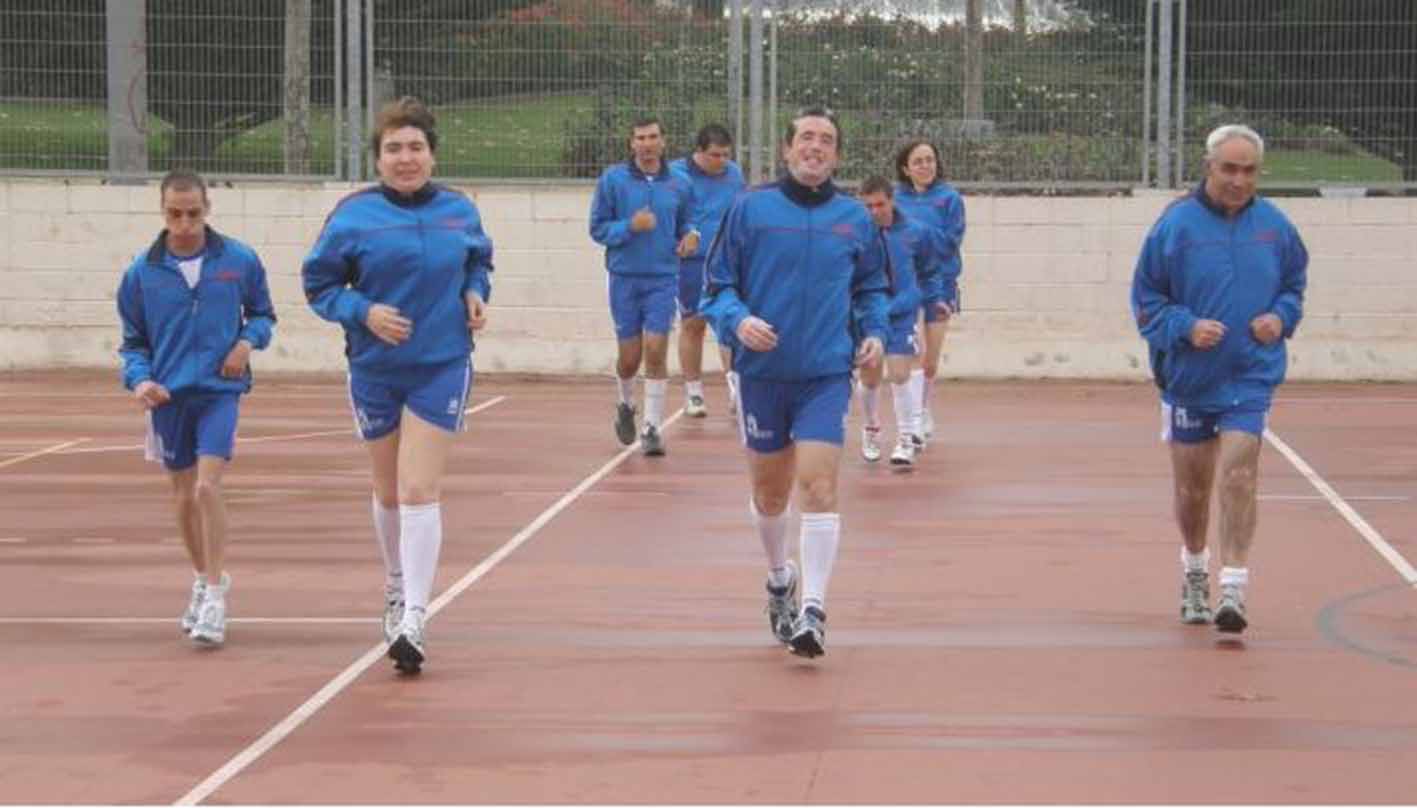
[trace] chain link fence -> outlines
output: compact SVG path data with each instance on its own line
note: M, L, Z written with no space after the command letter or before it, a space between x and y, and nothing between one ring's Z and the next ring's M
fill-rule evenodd
M922 137L938 144L949 179L964 186L1035 189L1182 185L1199 175L1204 134L1220 122L1254 124L1269 140L1267 183L1303 187L1338 184L1417 188L1417 18L1411 0L733 0L105 0L0 0L0 170L149 175L179 164L217 175L369 177L364 141L377 106L398 95L417 95L433 106L442 131L438 173L451 178L559 181L591 177L625 154L630 121L641 112L659 115L675 154L689 150L697 127L714 120L738 136L740 158L760 177L776 171L776 146L791 111L816 102L836 110L845 128L845 179L891 172L891 153L906 138Z

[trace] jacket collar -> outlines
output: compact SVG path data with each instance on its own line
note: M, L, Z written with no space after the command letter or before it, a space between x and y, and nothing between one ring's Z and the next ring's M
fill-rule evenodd
M381 182L378 186L380 191L388 201L397 206L406 208L422 206L434 198L438 190L438 186L430 181L410 194L403 194Z
M837 191L835 184L829 179L817 188L813 189L798 182L789 172L785 172L780 179L778 185L789 199L804 207L817 207L829 201L836 195Z
M209 226L205 226L205 244L202 251L202 255L208 255L214 258L219 257L225 250L225 240L219 233ZM149 264L161 264L168 251L166 247L166 238L168 231L163 229L148 250L146 259Z
M638 179L645 179L650 175L647 175L641 170L632 156L626 160L626 164L632 176ZM668 161L661 157L659 172L654 175L655 179L665 179L670 175Z
M1206 192L1204 179L1197 186L1193 195L1207 210L1219 217L1225 219L1231 218L1231 214L1209 197ZM1236 217L1248 210L1256 201L1258 194L1254 194L1240 210L1235 213Z

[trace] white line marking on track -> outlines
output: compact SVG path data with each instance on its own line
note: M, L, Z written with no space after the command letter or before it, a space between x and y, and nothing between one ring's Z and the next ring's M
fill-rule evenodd
M350 435L354 432L351 427L343 429L291 434L243 438L238 437L236 443L241 444L249 444L296 440L320 437ZM144 448L143 444L133 444L129 445L90 447L81 449L59 450L52 448L45 451L64 455L77 454L115 452L140 450ZM507 396L498 396L465 410L465 414L475 414L505 400ZM0 467L29 458L23 457L0 463ZM63 446L69 446L82 441L75 441Z
M177 623L176 618L172 617L0 617L0 625L83 625L92 624L115 625L137 625ZM261 624L335 625L340 624L371 624L380 622L379 618L365 617L228 617L228 623Z
M197 805L291 734L374 664L385 657L387 645L380 642L372 647L267 732L228 761L190 791L175 801L173 805ZM621 451L564 495L520 531L461 578L431 603L428 612L430 618L517 549L531 539L543 527L639 449L633 444ZM682 414L682 408L664 421L663 427L671 426Z
M1265 430L1264 438L1291 463L1349 523L1398 573L1410 585L1417 586L1417 570L1399 553L1359 514L1291 448L1272 431Z
M8 537L6 538L0 538L0 544L23 544L28 542L28 538L20 537Z
M89 440L89 438L80 438L74 440L63 442L32 452L0 462L0 468L4 468L15 465L25 461L53 453L58 453L67 448Z
M1351 495L1345 498L1349 502L1363 501L1382 502L1404 502L1409 501L1409 497L1405 496L1363 495ZM1326 501L1326 498L1320 495L1260 495L1258 499L1269 501Z

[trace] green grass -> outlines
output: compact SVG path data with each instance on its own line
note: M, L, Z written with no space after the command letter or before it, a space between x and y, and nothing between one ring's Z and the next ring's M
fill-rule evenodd
M593 112L593 98L585 95L542 95L434 107L441 135L437 172L440 176L463 178L556 178L561 176L562 138L569 122L586 118ZM63 169L79 171L103 171L106 167L107 140L104 108L100 105L64 103L0 102L0 169ZM1400 167L1355 149L1353 154L1273 150L1266 155L1264 181L1300 184L1402 182ZM216 165L204 168L209 173L281 174L282 123L275 119L220 145ZM332 114L328 107L312 110L312 174L330 174L334 148ZM152 171L165 170L172 139L171 125L150 116L148 142ZM696 121L723 117L722 103L716 100L695 110ZM689 133L670 133L675 153L687 146ZM844 119L849 132L859 129Z

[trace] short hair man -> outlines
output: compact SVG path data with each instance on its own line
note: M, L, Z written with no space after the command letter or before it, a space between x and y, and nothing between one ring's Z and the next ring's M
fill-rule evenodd
M661 432L668 372L667 365L668 336L673 320L680 255L692 254L699 246L699 235L692 227L692 192L687 182L671 173L663 158L665 143L659 119L645 116L633 122L628 142L631 158L606 168L597 182L590 213L591 238L606 247L606 267L609 273L609 300L617 341L616 375L619 400L614 421L616 437L627 447L636 441L634 382L642 361L645 366L644 427L639 436L641 450L649 457L666 453Z
M269 345L276 319L263 266L252 248L211 228L206 221L211 209L204 180L193 172L173 171L160 184L161 210L166 226L149 248L137 256L124 274L116 296L122 328L122 381L149 415L149 458L162 461L171 481L178 527L194 571L191 597L179 624L199 646L224 643L227 618L226 596L231 580L225 569L227 521L221 481L226 466L233 456L240 397L251 389L250 352Z
M837 507L837 480L854 364L869 364L881 357L887 325L888 257L878 229L860 203L838 192L831 179L840 158L842 138L832 113L818 106L801 111L788 126L782 152L788 171L778 182L746 192L733 203L710 250L703 312L718 332L735 334L733 367L740 376L740 423L747 452L752 491L750 510L768 559L768 611L772 633L796 655L815 658L825 652L825 597L841 533ZM786 509L796 484L801 516L801 608L795 603L798 569L787 560Z
M678 297L681 326L678 343L678 354L686 388L685 414L691 417L703 417L707 414L702 381L703 344L706 326L699 307L704 281L704 259L721 221L732 202L745 187L745 180L739 165L732 160L733 140L727 129L720 124L710 123L699 129L694 153L671 162L671 170L689 183L693 191L695 228L701 236L696 249L681 256ZM729 350L720 342L720 356L729 384L730 411L735 405L736 397Z
M1239 633L1248 625L1245 595L1249 578L1248 559L1255 531L1260 445L1274 391L1283 382L1286 369L1286 343L1302 319L1308 255L1298 231L1280 209L1255 193L1265 150L1262 138L1246 125L1226 125L1211 132L1206 141L1205 179L1192 193L1168 207L1147 236L1136 265L1130 300L1138 327L1149 346L1152 371L1161 393L1163 439L1169 443L1174 475L1175 514L1184 543L1181 620L1191 625L1213 621L1220 632ZM1211 494L1218 467L1220 498L1220 593L1214 613L1210 610L1207 539Z

